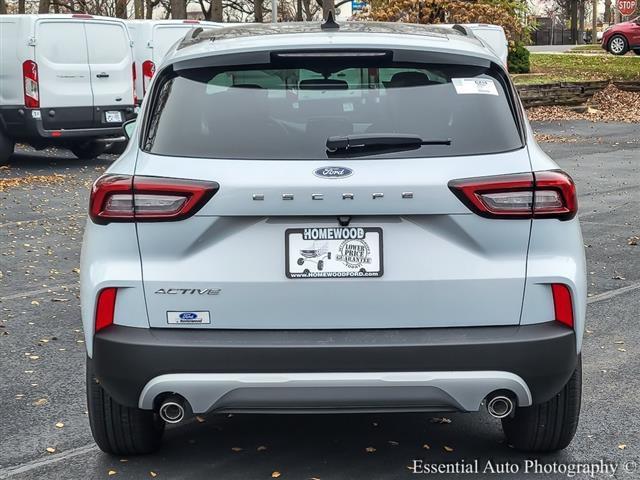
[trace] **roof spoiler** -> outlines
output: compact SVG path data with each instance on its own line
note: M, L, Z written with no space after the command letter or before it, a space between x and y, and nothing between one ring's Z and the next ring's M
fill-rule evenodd
M464 35L469 37L476 38L476 37L472 29L466 25L458 24L454 24L451 28L459 32Z

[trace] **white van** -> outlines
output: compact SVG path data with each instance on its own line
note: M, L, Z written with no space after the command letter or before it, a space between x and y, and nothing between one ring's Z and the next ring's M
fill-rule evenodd
M102 153L109 144L123 140L121 126L125 121L135 117L135 70L131 41L123 20L80 14L57 14L53 15L0 15L0 163L6 162L12 153L16 142L27 143L38 149L50 146L68 147L77 157L85 159L92 158Z
M160 66L162 60L167 52L175 42L183 38L188 31L196 27L209 28L221 28L228 25L213 22L194 20L132 20L125 22L134 43L134 58L136 66L136 87L139 94L139 101L141 101L147 90L156 68Z
M502 62L506 69L507 66L508 54L508 42L506 35L502 26L489 24L471 23L473 24L458 24L461 26L466 27L471 30L473 34L484 42L496 55ZM443 26L453 27L453 25L451 24Z

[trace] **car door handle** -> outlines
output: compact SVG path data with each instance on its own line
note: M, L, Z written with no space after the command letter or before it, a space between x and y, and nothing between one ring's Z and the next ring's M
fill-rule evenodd
M109 76L109 74L105 73L100 73L95 76L98 78L108 78Z

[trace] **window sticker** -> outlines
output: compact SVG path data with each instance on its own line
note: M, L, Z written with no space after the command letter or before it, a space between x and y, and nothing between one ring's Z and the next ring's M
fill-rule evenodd
M456 90L457 94L461 95L468 94L499 95L495 83L493 79L481 78L452 78L452 82Z

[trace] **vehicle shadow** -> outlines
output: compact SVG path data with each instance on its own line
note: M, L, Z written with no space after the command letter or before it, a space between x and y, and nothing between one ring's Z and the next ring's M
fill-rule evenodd
M108 166L119 157L115 155L104 154L94 159L88 160L81 160L77 158L68 150L61 148L48 148L41 150L37 150L27 147L20 146L9 159L7 163L10 169L17 168L26 172L51 168L76 168L84 166L90 167L103 166Z
M167 429L162 449L152 456L130 458L118 467L120 475L134 477L154 471L170 478L209 478L244 479L277 477L302 479L407 478L414 476L413 469L435 464L458 466L459 470L452 470L445 478L471 478L465 468L478 469L479 476L490 460L498 470L508 468L502 464L518 465L519 471L500 478L521 478L525 460L534 457L516 452L505 443L499 422L481 412L472 414L447 414L439 416L428 414L292 415L253 415L213 416L192 420L182 426ZM568 462L569 453L561 453L537 457L541 463ZM102 468L113 464L113 458L104 454Z

